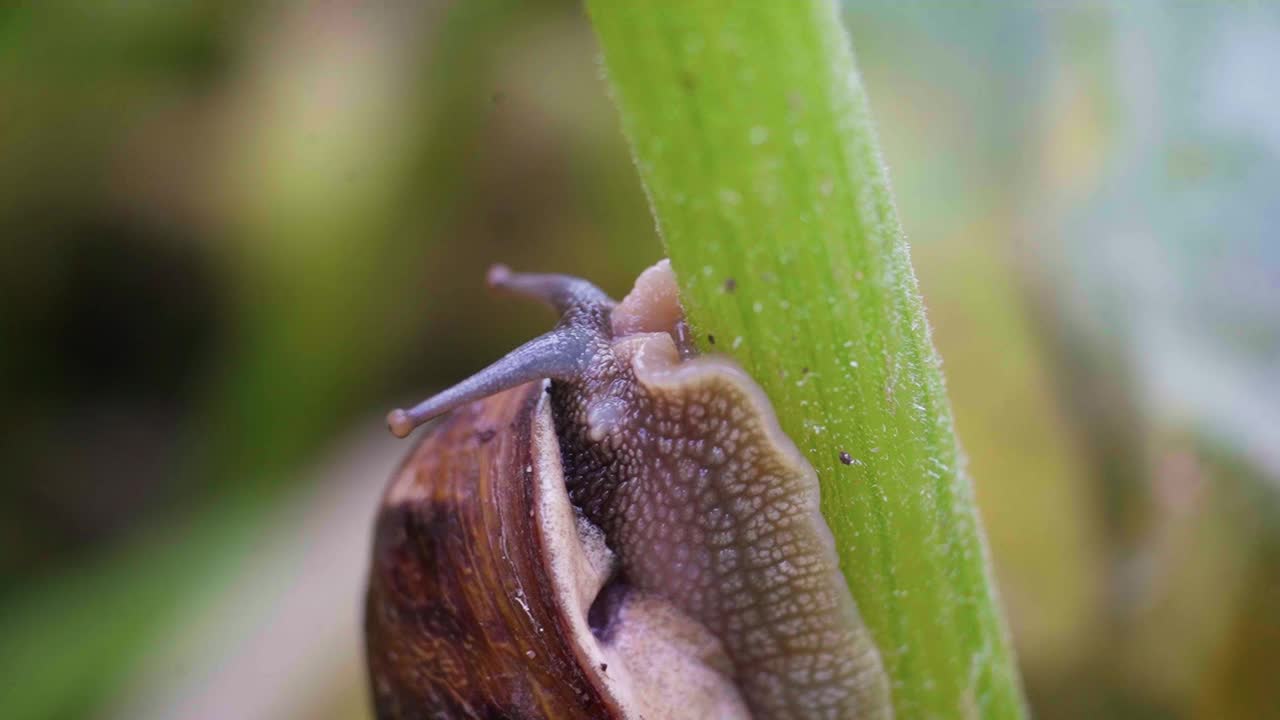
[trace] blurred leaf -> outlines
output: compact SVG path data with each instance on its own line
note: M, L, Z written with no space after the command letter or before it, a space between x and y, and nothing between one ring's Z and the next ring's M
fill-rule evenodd
M184 524L140 534L133 542L97 560L93 567L67 570L57 577L33 584L0 611L0 676L5 677L4 716L7 720L42 720L85 716L109 698L143 656L165 637L181 633L178 623L193 616L226 581L243 555L252 549L252 536L261 531L259 520L268 508L248 505L222 505Z

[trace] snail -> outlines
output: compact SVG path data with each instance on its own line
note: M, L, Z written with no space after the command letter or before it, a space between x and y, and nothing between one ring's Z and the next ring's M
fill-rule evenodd
M487 368L411 409L391 411L387 424L398 437L443 414L391 477L376 522L365 619L367 661L375 710L379 718L890 718L893 712L881 659L839 570L831 534L819 512L817 474L781 429L764 393L740 366L726 357L698 354L690 340L670 263L664 260L642 273L620 303L584 279L490 269L487 283L495 289L544 301L562 315L555 327Z

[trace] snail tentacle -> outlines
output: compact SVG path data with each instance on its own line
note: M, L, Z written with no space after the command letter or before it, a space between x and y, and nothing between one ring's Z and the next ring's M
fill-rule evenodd
M561 323L589 324L599 328L603 332L607 331L609 313L617 303L597 286L584 279L569 275L514 272L504 265L495 263L488 271L487 284L491 288L544 302L565 318Z
M603 350L607 352L611 336L610 313L617 303L599 288L585 279L556 274L518 273L501 264L490 267L487 277L488 286L516 295L544 301L563 316L555 329L522 345L485 369L408 409L394 409L387 416L388 427L396 437L407 437L415 428L448 411L528 382L545 379L570 380L579 378Z
M580 376L598 351L598 335L570 326L559 328L527 342L486 368L409 409L394 409L387 416L388 427L396 437L406 437L416 428L430 420L453 409L529 382L545 379L569 380Z

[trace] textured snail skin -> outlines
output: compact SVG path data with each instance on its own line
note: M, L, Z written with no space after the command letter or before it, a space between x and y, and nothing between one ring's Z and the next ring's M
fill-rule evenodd
M865 717L888 712L888 691L880 660L839 571L830 533L819 512L817 474L781 430L763 392L736 363L721 357L680 358L670 332L645 332L641 321L635 333L611 339L607 358L597 357L579 378L552 383L552 397L570 497L590 521L602 528L629 584L660 595L708 627L723 643L736 671L737 682L755 718ZM671 318L663 303L675 302L674 280L665 262L642 275L636 292L623 301L618 315Z
M495 287L543 299L563 314L556 328L467 380L407 412L397 411L389 417L394 431L402 436L423 420L497 390L549 376L557 467L571 500L591 528L599 528L611 559L608 587L600 592L605 578L587 584L595 637L576 646L609 645L619 636L699 637L682 646L700 648L689 672L724 673L756 719L893 717L888 685L878 653L840 573L830 533L819 512L817 475L780 427L764 393L740 367L725 357L699 357L682 342L683 318L670 265L664 261L642 274L631 294L618 304L586 282L565 276L512 274L500 267L489 276ZM599 693L602 704L611 700L626 717L645 715L635 698L664 692L658 681L624 694L606 685ZM626 663L648 678L644 656L662 650L633 653ZM726 714L655 712L649 707L648 717L720 717ZM730 707L736 701L710 681L699 686L720 694L717 707ZM550 717L577 717L564 708ZM585 716L610 717L593 708Z

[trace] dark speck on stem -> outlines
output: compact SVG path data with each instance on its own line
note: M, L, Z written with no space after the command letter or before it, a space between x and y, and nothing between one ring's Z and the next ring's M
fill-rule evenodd
M707 338L709 343L709 344L714 345L716 344L715 336L712 334L708 334Z
M842 451L839 454L839 458L841 462L846 465L851 465L853 462L853 460L849 453Z
M733 293L736 289L736 280L731 277L725 280L723 285L725 292L729 293Z

